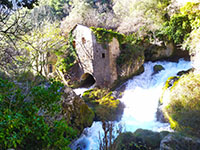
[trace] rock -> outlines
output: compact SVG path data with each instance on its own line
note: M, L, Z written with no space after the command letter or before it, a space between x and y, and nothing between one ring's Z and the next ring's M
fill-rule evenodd
M160 150L199 150L200 148L200 139L188 137L176 134L170 134L166 136L165 136L163 140L161 142L160 146Z
M126 133L121 133L116 139L114 142L114 144L115 150L138 150L139 147L140 149L141 150L148 150L145 144L146 143L143 143L142 139L133 135L133 133L129 132L124 132Z
M140 138L140 140L141 138L144 144L145 142L146 147L149 149L155 149L160 147L160 144L161 140L170 132L165 131L158 133L160 132L154 132L150 130L141 129L137 129L133 134L135 136Z
M172 43L166 43L166 44L161 46L157 45L152 45L148 47L145 51L145 60L148 61L154 61L170 57L170 55L171 57L174 51L174 47Z
M177 73L177 76L181 76L185 74L187 74L195 69L192 68L190 69L189 69L185 71L181 71Z
M83 131L83 129L92 125L94 117L94 113L83 100L83 99L76 95L74 91L70 88L69 87L65 87L64 91L63 89L64 95L63 93L61 100L62 98L62 111L61 116L65 118L66 121L67 119L68 124L74 128L78 130L79 134Z
M128 132L122 133L118 136L114 142L114 146L116 147L116 150L138 150L139 147L139 150L158 150L160 147L160 143L163 138L169 134L169 132L165 131L159 132L155 132L148 130L141 129L137 129L134 133Z
M124 62L122 65L118 65L117 68L118 76L122 78L127 77L133 76L133 75L142 73L143 71L142 72L141 68L144 63L144 54L145 53L141 52L142 53L137 56L129 56L132 57L136 57L132 59L126 61L125 59Z
M157 121L158 121L162 123L168 123L169 122L165 117L163 111L163 105L159 104L159 105L156 112L156 117Z
M115 93L111 92L113 91L109 92L108 89L105 89L94 88L84 92L83 97L84 101L90 106L95 113L95 121L105 120L108 121L120 120L123 113L124 106L117 98L119 93L113 92Z
M162 70L164 70L164 67L161 65L155 65L153 68L153 72L154 70L153 74L155 74L161 71Z

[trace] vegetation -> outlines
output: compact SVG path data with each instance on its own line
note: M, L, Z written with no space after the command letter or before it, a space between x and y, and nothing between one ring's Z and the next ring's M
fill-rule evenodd
M61 94L59 91L63 84L54 81L50 82L48 86L43 85L35 86L31 88L27 87L24 90L24 84L16 84L7 80L0 78L0 141L0 149L5 150L10 148L19 149L68 149L67 147L70 143L76 136L76 132L72 128L68 126L66 120L52 120L52 122L48 122L47 116L53 116L61 110L60 100Z
M166 111L170 119L174 129L188 133L193 135L200 136L200 130L198 125L199 123L199 119L198 119L200 114L199 101L200 91L199 93L200 79L200 74L190 73L187 75L183 75L173 87L170 93L170 100L171 100L169 104L166 108Z
M98 42L105 45L110 43L114 37L119 41L121 53L117 60L117 64L119 68L130 66L133 59L143 63L144 59L144 52L149 45L156 45L163 46L166 42L171 42L177 47L188 50L193 57L194 54L194 67L199 70L200 26L200 2L188 2L184 6L176 8L172 0L122 0L102 0L45 0L41 1L35 0L15 0L16 4L9 0L0 1L0 113L0 149L6 150L10 148L19 149L68 149L69 144L82 129L83 127L91 125L94 117L94 113L85 103L79 106L78 112L81 117L70 117L59 120L55 120L56 114L61 111L61 99L63 84L50 79L46 69L48 65L54 67L56 74L51 75L56 79L58 79L67 84L64 79L70 79L69 71L78 60L77 59L71 31L75 24L79 23L90 27L96 36ZM171 98L171 102L166 108L167 116L173 128L179 131L183 131L192 135L200 136L199 121L200 110L199 105L199 74L191 73L178 78L169 78L165 84L164 91L170 87ZM93 108L96 116L96 120L104 120L105 138L102 142L101 149L108 148L109 140L105 140L108 136L107 127L112 134L112 123L106 122L109 120L116 120L122 111L122 106L119 100L112 96L114 94L106 89L99 89L95 88L85 92L83 96L84 100ZM124 137L131 138L124 141L132 140L129 145L121 145L120 149L125 148L136 148L145 149L147 145L144 143L139 143L137 138L132 138L128 132ZM72 121L79 124L77 133L68 125L73 125ZM38 76L36 77L32 74L49 77L44 80Z
M89 90L85 92L84 91L83 98L93 109L96 115L96 119L99 120L107 121L111 120L115 120L119 119L121 112L122 114L123 108L123 107L119 100L115 98L112 96L112 92L107 91L109 90L103 89L94 88L94 89Z

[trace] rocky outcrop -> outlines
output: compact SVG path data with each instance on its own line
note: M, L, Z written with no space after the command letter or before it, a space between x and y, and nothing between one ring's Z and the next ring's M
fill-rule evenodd
M200 139L188 137L180 135L174 134L170 134L166 136L165 136L163 140L161 142L160 146L160 150L199 150L200 146Z
M152 45L148 47L145 51L145 60L148 61L154 61L162 59L167 58L173 55L175 47L174 47L173 43L167 43L164 45L160 45L162 46L156 45Z
M120 150L124 149L129 150L137 150L139 147L140 149L141 150L159 150L161 141L165 136L169 134L170 133L166 131L160 132L155 132L148 130L141 129L137 129L134 133L128 132L123 133L118 136L114 143L116 148L116 150Z
M79 133L80 134L83 130L85 128L92 125L94 117L94 115L93 111L89 108L87 104L85 104L85 103L80 96L77 96L74 91L70 88L69 87L65 87L64 91L63 89L62 102L62 112L61 116L65 118L66 121L67 119L68 124L77 130Z
M123 64L119 66L118 64L117 68L118 76L123 78L124 77L129 77L137 73L140 69L144 63L144 55L142 52L141 54L134 58L124 62Z
M124 105L117 99L118 95L117 93L109 92L108 89L102 89L94 88L84 92L83 97L84 101L90 106L95 113L95 121L103 121L101 120L107 121L111 121L120 120L123 113Z

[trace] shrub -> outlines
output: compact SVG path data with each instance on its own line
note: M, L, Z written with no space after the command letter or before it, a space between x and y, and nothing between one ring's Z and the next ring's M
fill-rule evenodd
M45 116L52 115L56 112L60 110L61 106L59 104L61 94L58 90L63 86L58 82L52 82L47 86L36 86L33 88L27 89L31 92L26 92L16 84L0 78L0 149L5 150L10 148L19 149L27 149L31 150L38 149L68 149L67 147L75 136L76 132L72 128L67 125L66 121L62 120L58 121L54 121L47 123Z
M183 131L190 134L198 136L200 136L200 125L199 127L200 121L199 117L200 115L200 74L189 73L188 75L183 75L178 81L172 88L170 94L170 103L166 107L165 109L168 115L169 120L171 120L171 125L173 125L175 130Z

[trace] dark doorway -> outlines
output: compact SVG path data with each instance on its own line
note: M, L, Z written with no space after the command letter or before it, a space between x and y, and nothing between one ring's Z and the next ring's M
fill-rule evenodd
M81 87L90 87L91 86L96 82L94 78L91 74L87 73L86 73L82 75L81 78Z

